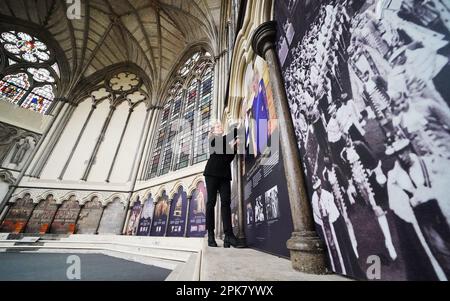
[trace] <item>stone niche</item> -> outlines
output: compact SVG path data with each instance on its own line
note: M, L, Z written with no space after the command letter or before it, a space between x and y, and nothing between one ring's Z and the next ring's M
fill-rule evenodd
M113 234L120 235L122 231L122 228L127 210L125 205L121 201L119 198L115 198L112 203L109 204L105 209L102 217L98 231L99 234Z
M17 171L21 171L27 160L33 152L41 137L40 135L5 123L0 122L0 167Z

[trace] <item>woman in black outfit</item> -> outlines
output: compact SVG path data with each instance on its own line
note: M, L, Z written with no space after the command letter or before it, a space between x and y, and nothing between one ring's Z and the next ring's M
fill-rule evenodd
M204 173L207 189L206 220L206 225L208 233L208 246L213 247L217 247L214 231L215 229L215 216L214 212L217 199L217 193L220 192L222 220L225 235L224 242L224 247L229 248L230 246L239 247L238 241L233 232L231 220L231 169L230 165L234 158L237 152L237 146L240 140L234 135L232 141L228 140L232 137L225 135L222 127L220 123L215 123L211 128L209 139L210 145L210 157L207 163Z

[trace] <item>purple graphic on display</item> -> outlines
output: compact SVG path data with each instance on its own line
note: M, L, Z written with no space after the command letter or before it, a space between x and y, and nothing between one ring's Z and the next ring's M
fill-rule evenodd
M142 206L138 196L138 199L133 206L131 210L130 216L127 227L126 234L127 235L136 235L138 229L138 225L142 209Z
M206 201L207 197L205 184L201 181L197 186L197 187L192 194L192 196L189 208L189 213L187 233L187 237L201 237L205 236L206 232Z
M139 222L137 233L137 236L149 236L150 234L154 211L155 206L154 205L154 201L152 195L150 194L144 204Z
M162 196L159 197L154 210L154 217L152 226L151 231L151 236L165 236L166 229L167 223L167 219L169 212L169 202L168 197L165 191L163 191Z
M167 236L171 236L180 237L184 236L185 232L186 221L187 211L187 195L183 188L184 187L179 187L178 192L175 194L171 204L170 213L169 223L167 231Z

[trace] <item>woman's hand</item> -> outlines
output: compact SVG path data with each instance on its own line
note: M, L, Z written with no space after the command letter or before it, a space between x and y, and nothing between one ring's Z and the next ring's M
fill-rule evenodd
M238 138L236 139L231 142L230 141L230 146L232 147L239 146L240 144L240 139Z

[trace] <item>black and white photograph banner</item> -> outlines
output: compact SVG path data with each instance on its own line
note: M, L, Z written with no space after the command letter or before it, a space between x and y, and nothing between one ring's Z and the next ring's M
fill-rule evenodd
M449 0L327 1L286 0L274 2L278 31L277 47L292 116L317 230L327 246L330 267L334 272L366 280L370 257L381 260L381 280L447 280L450 276L450 65L450 4Z

